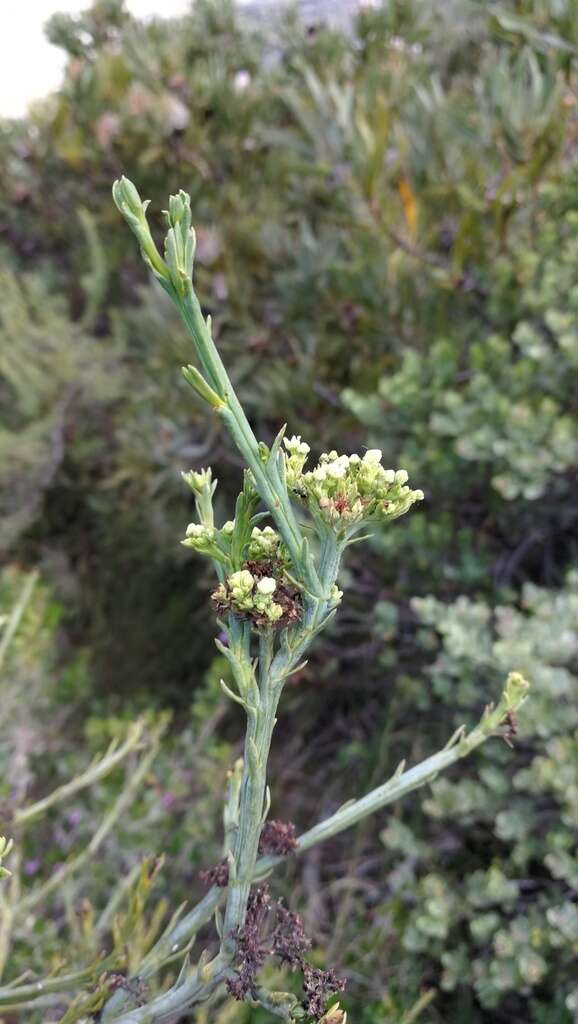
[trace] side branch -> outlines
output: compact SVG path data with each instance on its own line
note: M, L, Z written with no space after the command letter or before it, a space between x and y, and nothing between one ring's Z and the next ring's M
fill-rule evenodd
M38 817L55 805L71 797L79 791L92 785L104 777L123 761L128 754L141 747L146 724L145 719L141 718L134 723L130 728L124 743L120 746L113 742L103 756L95 759L84 772L58 788L45 797L30 805L17 810L15 816L15 823L19 826L24 826L34 819Z
M510 673L500 703L487 708L478 726L468 734L461 728L451 737L445 748L406 771L402 762L392 778L358 800L353 800L300 836L294 854L299 855L347 829L418 788L432 782L440 772L465 757L497 732L509 712L516 712L526 698L529 685L519 673ZM111 1003L102 1020L118 1024L146 1024L150 1021L170 1020L166 1012L184 1011L197 1002L204 1001L227 975L228 964L222 956L193 971L178 988L174 987L147 1006L124 1013L117 1001L114 1010L120 1011L120 1016L110 1015ZM148 955L146 977L162 968L166 956L188 948L196 932L211 919L227 891L214 885L199 904L176 925ZM267 856L257 860L252 881L260 881L286 859L279 856Z

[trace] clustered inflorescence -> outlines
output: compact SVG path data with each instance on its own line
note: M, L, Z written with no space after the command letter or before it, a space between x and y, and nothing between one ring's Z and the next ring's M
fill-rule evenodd
M260 578L246 568L233 573L214 591L212 598L219 612L232 611L242 616L248 616L253 619L257 625L274 625L282 619L284 612L283 606L276 598L279 585L274 577L265 575Z
M287 627L301 618L301 600L299 592L288 576L289 558L279 533L268 524L262 528L253 522L263 516L253 514L258 497L249 478L245 482L239 517L228 521L218 528L213 523L212 498L216 484L212 478L211 469L185 474L185 479L193 491L200 521L189 524L182 544L209 558L222 567L220 584L212 594L213 603L219 615L231 613L251 622L256 628Z
M133 184L123 178L113 186L115 202L138 239L145 261L177 307L193 340L197 364L182 368L186 380L229 431L243 459L245 472L232 519L216 527L212 500L216 485L210 468L183 474L195 497L196 521L189 526L183 544L212 560L219 583L212 597L227 643L216 642L229 663L236 692L221 680L223 691L245 709L247 717L246 754L231 776L224 814L226 856L202 877L217 889L226 887L219 953L190 972L185 964L174 986L150 1002L134 1020L165 1018L187 1014L196 1003L206 1003L223 980L236 999L254 1001L287 1021L315 1020L322 1024L345 1024L345 1013L335 1004L325 1012L328 997L345 986L332 970L317 969L304 958L310 944L299 917L283 906L272 907L267 886L251 887L261 853L266 867L303 846L290 822L267 820L270 800L267 784L267 763L281 690L286 680L303 666L303 657L315 636L326 627L342 595L336 585L343 553L367 524L384 524L404 514L425 495L409 487L407 471L382 468L382 452L374 448L361 456L324 452L313 469L305 469L311 448L297 436L285 439L283 427L270 447L256 438L213 341L211 317L205 317L193 287L194 238L189 196L182 191L170 198L164 259L156 247L146 217L146 207ZM506 725L505 738L511 742L516 730L515 710L524 700L528 684L520 675L510 674L499 707L487 710L477 729L467 735L460 728L444 749L405 773L401 764L388 784L341 808L308 836L320 841L432 777ZM259 985L258 974L270 955L303 974L302 999L289 992L269 992ZM258 645L252 641L251 628L260 632ZM298 503L302 506L304 523L295 515ZM273 628L285 630L276 638Z
M203 495L212 495L214 488L210 469L185 475L197 498L197 508L203 521L188 526L183 544L223 565L225 573L211 598L219 615L230 613L252 621L257 628L285 627L298 621L301 615L301 600L289 574L290 560L280 534L270 526L252 526L241 547L244 561L235 565L234 549L239 530L237 520L228 520L219 529L212 524L212 508L209 519L203 515ZM321 455L318 465L310 471L304 471L310 447L297 436L284 439L284 458L287 487L294 497L303 502L318 525L333 531L339 540L348 540L364 523L393 520L403 514L424 497L422 490L413 490L407 485L408 473L404 470L384 469L381 464L382 452L376 449L369 450L363 455L339 455L334 451ZM333 607L340 602L343 593L334 585L329 598Z
M294 494L305 503L314 519L322 521L343 535L351 534L363 523L371 520L385 522L397 518L407 512L413 504L424 499L423 490L413 490L407 485L408 475L405 470L384 469L381 465L382 453L379 449L367 450L363 457L353 454L349 456L332 451L322 454L316 467L308 471L304 469L310 447L297 436L283 439L286 449L286 471L287 485Z
M292 822L286 822L270 819L264 824L259 841L259 852L276 855L285 856L297 849L298 845L295 826Z
M215 559L228 567L231 565L231 545L235 527L235 520L228 520L219 530L212 525L201 523L192 523L187 527L186 536L183 545L191 548L201 554ZM255 525L252 530L246 553L249 560L260 561L264 559L279 559L281 539L278 533L269 525L261 529Z
M311 941L306 934L300 917L280 903L272 903L267 885L254 888L250 896L244 925L237 931L236 976L227 981L227 989L239 1001L256 994L258 972L269 956L277 956L281 963L302 972L303 984L302 1011L321 1024L345 1024L346 1016L336 1005L325 1015L325 1006L328 996L344 990L345 982L337 976L333 970L323 970L315 967L304 958L311 945ZM268 940L266 934L268 920L272 915L276 921Z
M301 599L298 591L286 577L282 563L269 559L250 559L245 564L245 568L232 573L217 588L212 595L212 600L219 615L231 612L242 618L251 620L256 627L272 627L287 626L298 621L301 616Z

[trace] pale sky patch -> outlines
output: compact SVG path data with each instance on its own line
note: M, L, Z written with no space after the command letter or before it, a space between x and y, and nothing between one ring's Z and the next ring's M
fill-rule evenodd
M17 117L25 115L30 101L42 98L58 87L65 62L63 51L49 44L42 28L50 16L57 11L71 13L78 13L90 6L89 0L11 0L0 0L0 117ZM139 17L159 15L171 16L183 13L191 6L189 0L128 0L127 6L131 13Z

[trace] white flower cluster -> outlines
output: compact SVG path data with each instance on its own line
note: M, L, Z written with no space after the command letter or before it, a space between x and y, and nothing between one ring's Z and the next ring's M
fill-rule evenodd
M232 538L235 528L234 520L228 520L219 530L212 526L198 523L192 523L187 527L185 539L182 544L206 556L215 558L227 565L230 555ZM278 558L281 539L279 534L270 525L263 528L253 527L246 553L246 559L256 561Z
M243 614L247 614L264 624L277 622L283 616L283 607L275 601L273 596L277 588L277 581L271 577L266 576L258 578L247 570L243 569L233 573L216 590L213 594L213 599L218 606L228 607L231 611Z
M201 493L208 489L214 489L216 482L213 480L211 467L197 471L192 470L181 475L194 493Z
M265 559L272 559L278 556L281 539L280 535L271 526L265 526L264 528L254 527L251 534L251 538L248 550L248 555L249 559L257 561Z
M310 446L305 442L302 441L300 436L294 436L291 438L284 438L284 444L287 450L285 456L287 486L291 489L295 488L300 478L310 450Z
M216 546L217 531L214 527L198 523L190 523L187 528L186 533L186 538L181 542L184 546L189 547L198 552L213 557Z
M321 455L318 465L305 473L304 468L309 448L299 437L284 440L287 449L286 460L288 485L309 507L312 513L334 527L349 530L366 519L388 521L406 513L414 503L424 499L423 490L413 490L407 485L408 475L405 470L384 469L381 465L382 453L379 449L368 450L362 458L358 455L339 455L335 450Z

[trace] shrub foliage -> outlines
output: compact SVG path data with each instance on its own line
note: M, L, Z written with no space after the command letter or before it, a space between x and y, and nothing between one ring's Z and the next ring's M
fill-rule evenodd
M351 557L349 594L341 620L290 689L287 734L272 753L287 796L281 817L305 822L322 797L331 811L343 778L356 775L356 790L383 776L401 750L419 757L458 724L475 720L489 686L513 663L534 682L534 699L522 712L513 751L495 743L458 777L441 780L381 823L382 854L378 862L360 856L376 836L362 826L351 844L335 841L335 856L352 872L347 893L334 891L331 865L312 883L317 863L290 870L309 898L319 961L350 972L349 1002L354 1020L562 1024L578 1020L575 968L578 812L578 652L575 560L578 510L578 227L577 100L578 10L572 0L525 0L512 4L391 2L362 12L348 36L287 17L264 27L223 2L198 1L185 19L138 22L115 0L99 0L83 16L54 16L47 32L69 57L63 85L21 121L0 124L0 241L3 259L0 328L0 543L11 562L40 571L47 607L32 657L17 664L18 679L53 678L45 720L67 721L68 750L37 740L50 774L75 761L79 737L91 746L146 705L175 709L170 751L134 813L153 844L162 818L167 851L190 881L212 834L213 810L201 821L188 810L187 743L206 718L219 722L223 742L210 737L199 770L210 781L234 755L216 684L227 668L212 652L206 569L173 542L187 516L178 473L196 463L222 466L220 492L230 500L237 468L216 423L209 429L175 370L189 359L174 312L143 270L110 199L110 181L125 169L156 208L181 185L190 192L198 231L196 286L258 436L272 440L283 419L322 449L354 450L366 436L423 487L427 497L400 532L375 530L371 565ZM136 863L136 827L126 820L88 896L104 905L112 871ZM13 976L57 947L58 917L21 933ZM31 865L48 846L55 861L70 841L48 824L26 852ZM116 784L113 777L94 797L94 814ZM428 717L430 736L418 738L415 721ZM238 1019L260 1021L259 1012L237 1007ZM36 688L22 684L23 702L36 702Z

